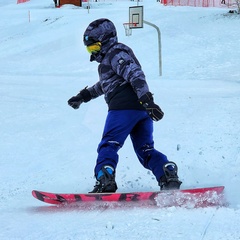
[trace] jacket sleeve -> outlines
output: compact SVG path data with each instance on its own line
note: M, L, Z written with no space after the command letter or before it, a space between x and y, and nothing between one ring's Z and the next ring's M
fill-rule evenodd
M142 71L141 66L138 61L134 55L132 56L128 53L125 51L117 50L112 54L111 63L112 68L115 72L115 73L122 77L124 80L130 83L137 95L139 99L140 98L149 91L149 89L146 81L145 78L144 72Z
M94 86L88 88L87 90L89 91L92 98L93 99L98 97L102 95L103 93L102 88L100 82L97 82L97 83L93 85Z

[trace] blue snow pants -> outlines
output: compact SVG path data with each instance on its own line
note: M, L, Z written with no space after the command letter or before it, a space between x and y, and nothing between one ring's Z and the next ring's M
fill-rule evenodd
M154 148L153 133L153 122L146 111L136 110L109 110L106 120L102 138L97 150L98 154L95 170L95 177L104 165L109 165L116 169L118 162L118 151L123 145L129 134L136 154L141 164L147 169L151 170L158 182L160 179L160 177L164 175L163 166L168 160L166 156Z

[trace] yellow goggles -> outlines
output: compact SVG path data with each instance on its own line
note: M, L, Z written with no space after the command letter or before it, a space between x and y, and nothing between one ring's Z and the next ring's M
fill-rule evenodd
M100 51L101 49L101 43L99 42L95 42L97 43L94 43L90 45L89 45L86 47L88 52L91 54L94 54Z

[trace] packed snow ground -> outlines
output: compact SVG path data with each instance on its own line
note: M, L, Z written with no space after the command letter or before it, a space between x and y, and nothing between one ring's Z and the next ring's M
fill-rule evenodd
M56 10L51 0L32 0L26 3L17 5L15 0L1 0L0 41L0 156L0 220L1 224L0 239L47 239L72 240L112 239L217 240L240 240L240 181L239 174L240 152L240 48L239 15L229 15L226 8L165 7L152 0L140 2L144 7L144 19L158 25L161 31L163 67L163 75L159 78L157 40L157 31L146 24L143 29L133 30L132 37L126 37L122 23L128 22L128 8L137 4L131 1L91 2L90 12L84 7L80 8L68 5ZM97 146L100 140L107 111L107 107L102 97L82 105L80 109L75 111L67 105L67 100L87 85L90 86L98 80L97 63L89 63L89 56L82 42L82 35L89 22L101 17L106 17L112 20L117 28L120 41L132 47L141 63L151 90L154 94L155 100L165 112L164 120L154 124L155 147L178 164L180 177L183 182L182 188L221 185L226 187L225 194L230 206L221 208L188 209L172 207L164 209L142 206L127 206L115 208L111 205L105 206L92 206L87 211L81 208L60 208L49 206L34 199L30 194L33 189L55 192L88 192L94 186L93 170L95 163ZM131 143L128 139L120 152L120 160L117 173L118 192L159 190L158 186L152 174L141 166L133 152Z

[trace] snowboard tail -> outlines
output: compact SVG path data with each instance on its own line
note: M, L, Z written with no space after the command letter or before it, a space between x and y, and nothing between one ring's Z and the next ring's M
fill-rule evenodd
M223 194L224 186L215 186L217 187L197 188L178 190L159 191L153 192L140 192L118 193L87 193L65 194L60 194L45 192L34 190L32 192L33 197L37 199L46 203L58 205L65 205L75 203L81 204L85 202L128 202L149 201L160 207L180 206L191 207L221 206L224 205Z

